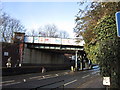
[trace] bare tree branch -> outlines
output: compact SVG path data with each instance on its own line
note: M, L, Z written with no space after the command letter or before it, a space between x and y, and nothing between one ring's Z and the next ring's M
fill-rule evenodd
M6 13L2 13L0 16L0 21L1 21L0 25L0 29L2 34L2 42L12 42L13 38L14 31L15 32L25 32L24 26L20 23L20 21L12 18L8 15Z

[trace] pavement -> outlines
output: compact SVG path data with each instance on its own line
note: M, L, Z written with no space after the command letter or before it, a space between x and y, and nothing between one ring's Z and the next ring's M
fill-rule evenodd
M105 89L105 86L103 86L102 81L103 80L101 76L100 75L96 75L95 77L94 75L94 79L92 76L91 80L87 81L78 87L81 88L92 88L101 89Z

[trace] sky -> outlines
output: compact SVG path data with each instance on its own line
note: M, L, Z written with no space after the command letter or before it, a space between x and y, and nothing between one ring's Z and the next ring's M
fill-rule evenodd
M75 36L73 32L73 28L75 27L75 16L78 12L79 8L79 4L78 6L77 2L2 2L2 7L4 12L5 12L13 18L20 20L23 25L24 25L27 30L27 31L31 31L29 30L35 29L36 31L42 26L49 24L55 24L59 30L64 30L68 32L69 33L69 37L72 38Z

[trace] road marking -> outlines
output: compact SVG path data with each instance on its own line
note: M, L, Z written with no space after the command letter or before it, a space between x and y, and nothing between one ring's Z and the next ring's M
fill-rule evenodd
M43 76L42 78L36 79L39 80L46 79L50 78L57 77L56 74L55 76L45 77Z
M23 79L24 82L26 82L26 79Z
M45 77L52 76L50 75L45 75Z
M49 78L58 77L56 75L52 76Z
M46 78L42 78L45 79L52 78L50 77L44 77Z
M78 80L74 80L69 82L64 84L64 86L68 85L77 81Z
M59 76L69 74L69 72L65 72L61 73L58 73L58 75L61 75Z
M56 76L59 76L57 73Z
M90 74L95 74L101 71L95 71L97 72L93 72Z
M85 76L81 77L84 78L91 76L89 75L87 75Z
M44 76L38 76L34 77L30 77L29 79L33 79L42 77Z
M38 80L42 80L41 79L42 78L48 78L52 75L43 75L45 76L41 76L31 77L28 79L34 79L38 78ZM40 78L40 79L39 79L39 78Z
M40 78L36 80L41 80L45 78Z
M14 82L16 80L4 81L4 82L2 82L2 83L11 83L11 82ZM1 82L0 82L1 83Z
M4 86L16 84L22 83L20 82L13 82L15 83L10 83L2 85Z
M39 80L43 79L44 77L44 79L49 78L60 76L61 73L57 73L58 74L48 75L40 76L32 77L28 78L30 79L34 79L38 78L38 80ZM61 74L67 75L65 74L70 74L67 72L65 72ZM39 78L40 78L41 79L39 79Z

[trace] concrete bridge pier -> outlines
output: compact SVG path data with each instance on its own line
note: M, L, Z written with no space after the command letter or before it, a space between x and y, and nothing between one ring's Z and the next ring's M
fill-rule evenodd
M76 56L75 61L75 68L77 71L78 67L78 64L77 66L78 62L78 51L76 49L75 54L75 58Z

